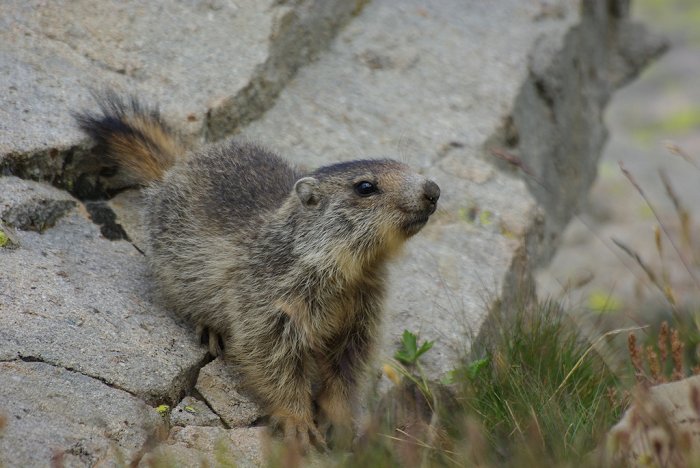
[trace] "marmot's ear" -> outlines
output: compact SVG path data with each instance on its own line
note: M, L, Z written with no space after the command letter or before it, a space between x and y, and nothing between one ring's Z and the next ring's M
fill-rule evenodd
M319 205L320 199L319 184L318 180L312 177L305 177L298 180L295 184L294 189L303 206L307 208L313 208Z

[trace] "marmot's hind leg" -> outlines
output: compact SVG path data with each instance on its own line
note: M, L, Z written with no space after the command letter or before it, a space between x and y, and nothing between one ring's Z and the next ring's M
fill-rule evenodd
M353 441L354 435L354 427L353 414L361 378L373 349L372 341L368 330L362 326L358 326L347 335L347 341L336 352L317 356L317 360L322 381L322 388L316 400L320 410L318 416L319 426L322 434L330 433L334 448L349 449Z
M223 339L220 335L209 328L202 325L198 325L196 332L200 343L208 346L209 353L215 358L223 354Z

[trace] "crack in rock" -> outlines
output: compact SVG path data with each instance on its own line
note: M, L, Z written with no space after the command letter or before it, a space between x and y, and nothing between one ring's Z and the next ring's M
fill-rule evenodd
M108 381L102 377L83 372L75 368L57 363L45 360L43 358L36 356L22 355L18 355L18 359L0 360L0 362L37 362L45 364L81 375L96 380L109 387L129 394L137 398L141 399L140 396L129 390L121 387L118 385Z

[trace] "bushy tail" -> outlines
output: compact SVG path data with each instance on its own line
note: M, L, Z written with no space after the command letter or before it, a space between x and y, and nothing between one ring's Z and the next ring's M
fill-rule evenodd
M163 173L174 164L177 158L185 153L186 149L175 134L162 119L157 108L147 108L134 97L124 99L112 91L93 93L100 107L100 113L78 113L74 115L81 129L96 141L100 149L120 167L124 169L140 183L145 184L162 179Z

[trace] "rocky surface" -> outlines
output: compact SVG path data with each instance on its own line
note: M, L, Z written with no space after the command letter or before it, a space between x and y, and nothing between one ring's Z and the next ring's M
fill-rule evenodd
M176 403L195 382L198 370L205 360L206 351L199 347L191 330L175 321L161 308L151 302L151 292L145 279L145 258L132 245L124 241L109 241L100 236L98 228L82 213L76 210L61 219L45 234L18 230L17 235L21 248L3 252L0 286L2 310L0 317L0 361L23 359L37 360L85 374L138 396L150 403Z
M77 201L67 193L46 184L24 180L14 177L1 177L0 182L0 187L3 197L0 201L0 218L7 225L18 229L27 230L42 231L47 228L53 226L58 219L77 205Z
M265 428L259 427L225 429L213 427L188 426L186 427L174 427L171 431L167 442L146 455L138 466L147 467L154 466L176 466L184 468L198 468L204 466L233 466L245 468L263 466L263 440L265 436Z
M336 29L361 7L362 1L323 0L234 2L226 0L209 0L194 2L72 1L10 0L0 4L0 73L3 89L0 95L0 168L23 177L49 179L73 191L88 193L98 190L84 142L70 116L71 112L95 107L89 90L109 87L124 93L134 93L159 105L172 122L185 134L196 140L206 135L223 136L237 125L261 114L299 66L311 60L326 45ZM109 182L120 186L118 179Z
M185 396L171 412L170 417L170 422L171 426L203 426L222 427L223 425L220 417L209 408L205 402L191 396Z
M158 101L166 119L194 143L241 131L243 138L259 140L304 167L367 156L400 157L437 181L443 188L439 211L426 229L407 245L405 257L394 267L382 361L392 354L404 327L436 342L424 365L435 378L447 371L470 333L478 332L492 303L517 299L516 284L529 284L531 269L551 256L559 233L588 189L606 132L599 116L612 92L663 49L663 43L626 19L625 1L583 2L583 9L565 0L545 3L510 0L487 5L455 0L435 2L377 0L371 3L334 1L254 2L34 2L5 1L0 7L0 116L0 203L3 225L0 254L0 360L7 370L0 381L0 394L11 400L0 408L9 421L26 408L34 415L21 424L8 424L0 438L0 459L9 466L46 465L56 453L75 466L164 457L197 466L200 460L218 460L219 450L234 450L242 460L261 463L260 428L247 427L263 415L242 394L239 400L236 381L218 360L210 363L191 328L158 306L148 283L138 209L139 192L124 192L108 201L90 199L110 196L129 182L102 165L72 123L70 112L93 107L87 89L107 86ZM195 393L223 420L224 428L181 419L163 444L149 454L160 419L148 406L190 407L181 398ZM72 415L59 416L46 401L54 396L86 404ZM315 56L340 23L357 14L318 61L292 72ZM36 382L16 380L28 368ZM37 392L19 393L22 385L37 386ZM72 423L82 426L67 438ZM42 180L64 191L26 179ZM92 410L90 423L80 418Z
M39 362L0 362L2 397L1 409L6 419L6 426L0 440L0 463L4 466L48 466L51 460L58 466L114 466L118 460L131 460L139 453L144 445L156 432L160 424L160 418L155 411L140 399L122 390L106 385L99 380L61 367Z
M700 375L682 380L655 386L637 393L633 398L631 407L626 411L621 421L612 428L608 437L608 447L611 466L694 466L700 458Z
M222 419L228 427L240 427L249 425L264 415L258 405L241 390L240 378L231 367L224 363L223 359L216 359L201 369L195 388Z

